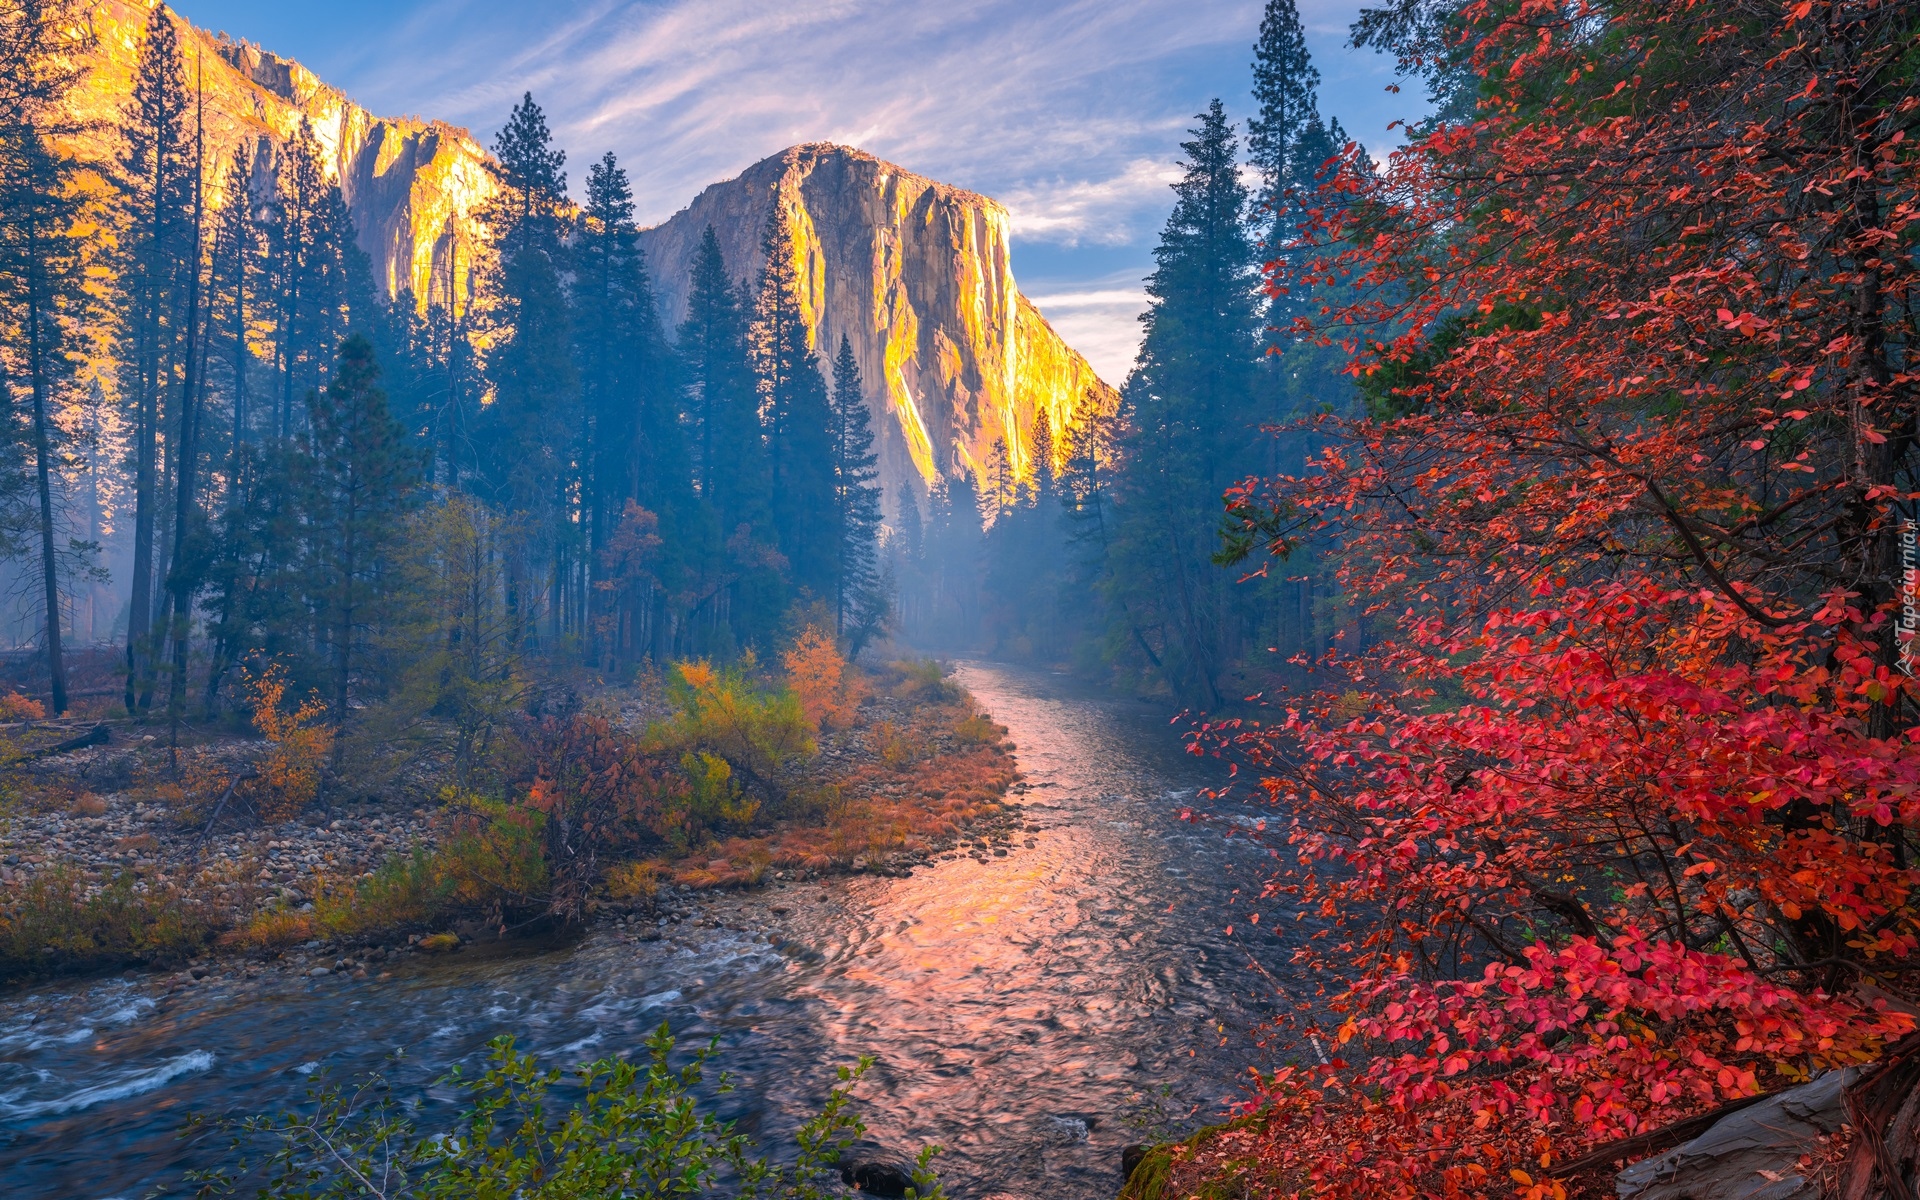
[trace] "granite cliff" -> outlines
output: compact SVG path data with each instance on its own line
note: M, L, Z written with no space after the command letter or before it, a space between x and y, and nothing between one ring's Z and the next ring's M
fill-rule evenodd
M669 329L685 316L691 259L708 225L714 227L731 272L749 279L761 266L761 239L775 205L784 210L794 232L796 263L816 347L826 359L845 334L859 362L873 411L890 513L901 482L984 472L995 440L1004 438L1017 473L1029 473L1033 417L1045 413L1057 447L1071 415L1091 388L1110 404L1110 390L1019 292L1010 267L1010 220L1006 209L987 197L932 181L858 150L828 143L795 146L703 191L687 208L642 236Z
M246 141L253 150L255 194L269 190L279 148L296 135L303 121L309 122L331 177L339 180L361 243L391 295L410 287L417 298L447 294L450 281L464 297L468 270L481 239L476 214L492 186L483 149L466 130L435 120L375 117L296 63L243 41L197 29L170 10L138 0L102 0L90 9L94 46L73 101L74 114L94 127L77 148L83 158L104 163L118 155L120 115L129 102L142 38L150 15L175 22L189 87L204 89L208 160L217 185L235 146Z
M717 230L731 272L743 280L757 274L766 219L777 203L790 218L814 341L824 361L845 333L860 363L874 414L889 513L904 483L921 493L939 475L983 474L996 439L1004 438L1017 473L1030 472L1032 421L1044 413L1056 440L1089 389L1111 404L1110 390L1018 291L1010 269L1009 213L987 197L935 182L851 148L812 143L791 148L703 191L686 209L642 235L669 331L684 316L691 255L709 223ZM242 140L255 148L255 192L270 188L275 154L308 121L330 174L340 182L361 242L391 296L411 287L416 300L466 293L466 276L486 241L475 216L493 187L485 152L468 131L435 120L375 117L300 65L248 43L197 29L168 10L137 0L101 0L92 11L96 46L74 108L95 127L79 150L89 159L108 162L119 150L115 127L128 99L148 14L177 24L190 88L198 78L205 94L209 161L224 164Z

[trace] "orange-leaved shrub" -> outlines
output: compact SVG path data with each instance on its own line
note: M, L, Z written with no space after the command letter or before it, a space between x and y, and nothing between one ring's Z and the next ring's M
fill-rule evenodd
M284 666L272 662L257 673L249 673L244 681L254 728L268 741L267 749L255 765L255 776L243 785L264 820L284 820L300 813L317 798L329 755L333 749L335 733L327 723L327 707L316 693L289 709L286 704L288 681Z
M859 673L842 655L832 634L818 625L807 625L781 657L788 687L795 693L808 720L817 728L838 729L852 725L864 690Z

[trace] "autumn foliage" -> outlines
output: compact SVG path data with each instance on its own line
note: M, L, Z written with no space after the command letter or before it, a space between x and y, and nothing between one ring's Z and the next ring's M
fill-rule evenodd
M316 694L291 707L287 701L288 679L284 668L275 662L246 677L247 698L256 730L267 740L267 748L256 764L255 774L240 784L254 802L264 820L285 820L298 814L317 798L335 735L324 703Z
M1908 1029L1920 989L1917 690L1902 665L1900 527L1917 497L1913 282L1920 112L1912 68L1920 31L1910 8L1874 3L1473 3L1404 40L1403 52L1466 79L1471 112L1425 130L1377 173L1348 157L1301 233L1304 265L1273 277L1274 289L1326 297L1292 332L1347 348L1367 411L1318 421L1326 447L1300 476L1252 479L1229 494L1230 546L1272 565L1304 541L1338 550L1342 586L1367 614L1319 668L1341 680L1326 696L1282 702L1276 720L1205 726L1195 743L1254 763L1298 864L1267 887L1314 931L1300 958L1341 983L1311 1008L1329 1063L1263 1077L1237 1162L1265 1185L1342 1196L1559 1194L1566 1164L1613 1141L1837 1065L1872 1060Z
M810 625L803 629L781 658L788 685L797 696L808 720L818 728L845 728L853 724L862 690L857 672L845 659L830 632L816 625Z

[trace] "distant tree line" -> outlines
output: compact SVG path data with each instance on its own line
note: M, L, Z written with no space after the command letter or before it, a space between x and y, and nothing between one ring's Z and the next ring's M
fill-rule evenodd
M1057 664L1171 694L1184 702L1216 708L1325 653L1336 638L1364 638L1366 625L1335 590L1320 547L1309 544L1252 579L1219 563L1224 493L1252 477L1299 469L1316 444L1299 419L1353 404L1355 393L1332 351L1292 332L1296 318L1328 298L1267 294L1262 265L1300 256L1321 183L1350 142L1344 130L1318 111L1317 83L1294 0L1270 0L1255 49L1254 94L1259 113L1247 124L1245 175L1235 132L1218 100L1197 116L1149 280L1143 343L1116 406L1092 393L1057 430L1042 413L1026 436L1028 469L1016 473L1004 443L996 448L977 493L968 479L935 484L925 524L910 497L901 497L903 535L895 539L904 626L909 634Z

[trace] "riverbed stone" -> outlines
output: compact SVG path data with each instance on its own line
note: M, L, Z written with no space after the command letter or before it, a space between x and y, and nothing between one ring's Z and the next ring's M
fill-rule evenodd
M879 1158L857 1158L843 1164L841 1173L844 1184L871 1195L892 1198L904 1197L907 1190L912 1187L911 1169L904 1162Z

